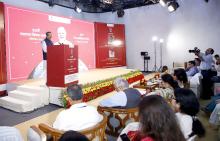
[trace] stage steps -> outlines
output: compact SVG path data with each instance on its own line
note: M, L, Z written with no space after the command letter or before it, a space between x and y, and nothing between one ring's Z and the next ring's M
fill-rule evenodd
M8 92L8 96L0 98L0 106L4 107L4 108L12 110L18 112L26 112L33 111L33 110L44 106L49 104L49 89L44 84L43 86L27 85L23 84L25 85L20 85L16 86L16 89Z
M20 112L24 112L33 111L34 109L31 102L15 98L8 96L0 98L0 106L1 106L7 109L17 112L22 113Z

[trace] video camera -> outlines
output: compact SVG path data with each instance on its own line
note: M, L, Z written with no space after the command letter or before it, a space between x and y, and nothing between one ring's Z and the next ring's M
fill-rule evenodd
M189 50L189 53L199 53L200 51L201 50L197 48L199 47L195 47L193 50Z

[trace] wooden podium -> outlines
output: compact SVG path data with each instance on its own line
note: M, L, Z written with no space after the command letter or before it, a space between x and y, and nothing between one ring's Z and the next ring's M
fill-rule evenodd
M78 73L78 47L76 46L73 47L75 48L71 48L70 49L68 45L53 45L55 46L48 47L47 50L47 86L52 87L65 87L70 84L78 83L78 78L76 73Z

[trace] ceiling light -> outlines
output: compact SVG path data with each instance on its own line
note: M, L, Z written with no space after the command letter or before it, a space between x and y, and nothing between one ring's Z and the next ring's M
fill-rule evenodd
M157 41L158 37L157 36L153 36L152 39L152 41Z
M49 0L48 3L49 6L52 7L54 6L54 0Z
M165 42L163 41L165 40L161 38L159 41L161 43Z
M123 9L119 9L118 11L117 9L117 14L119 18L124 16L125 13Z
M166 6L167 2L167 0L160 0L159 2L164 8Z
M80 8L76 6L74 9L77 13L81 13L82 12L82 8L81 10Z
M113 2L113 0L102 0L102 2L108 4L112 4Z
M170 2L168 5L168 11L171 12L175 11L179 6L179 4L177 2L173 1L174 2Z

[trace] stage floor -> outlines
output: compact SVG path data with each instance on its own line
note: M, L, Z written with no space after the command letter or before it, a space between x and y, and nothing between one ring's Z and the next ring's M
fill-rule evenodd
M79 80L79 84L84 84L98 81L121 75L126 74L132 71L136 71L133 69L120 68L122 67L118 68L112 68L98 69L94 69L87 71L78 73ZM29 80L24 80L16 82L13 82L14 84L21 85L41 86L46 84L46 79L27 79Z
M119 68L109 68L107 69L97 69L91 70L87 72L79 73L79 83L83 84L96 81L105 79L120 75L122 75L130 72L131 71L135 71L131 69ZM28 128L32 125L37 125L40 123L45 123L51 125L55 120L59 112L63 110L63 108L61 108L57 110L51 112L32 119L25 122L19 124L15 126L21 132L24 139L26 140L27 136L27 132ZM87 102L87 104L92 105L96 107L98 106L100 101L104 99L109 97L115 93L115 91L114 91ZM19 82L18 83L19 85L23 85L23 84L39 86L40 85L45 84L45 80L41 79L39 80L27 80ZM147 79L153 78L154 76L154 74L153 73L146 76L144 77ZM132 83L130 86L134 85L134 84L138 83L137 81L136 83Z

